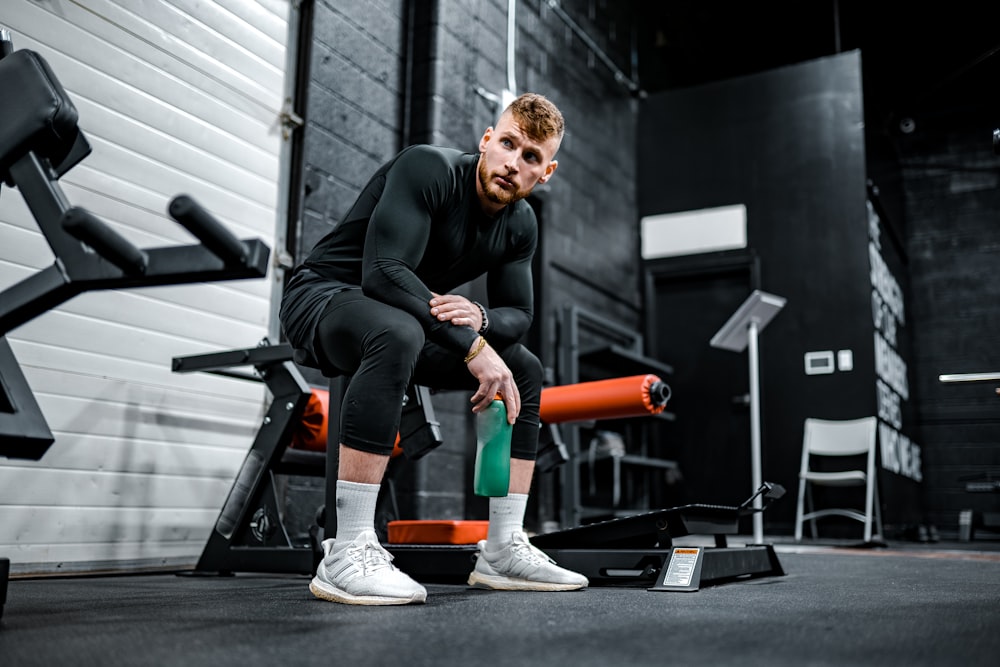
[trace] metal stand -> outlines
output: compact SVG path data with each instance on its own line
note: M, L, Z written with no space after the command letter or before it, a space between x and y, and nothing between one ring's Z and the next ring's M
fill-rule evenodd
M786 299L755 289L747 299L712 338L709 344L713 347L738 352L749 349L750 403L751 429L751 461L752 489L758 489L762 483L760 419L759 360L758 338L760 333L770 321L785 305ZM755 544L763 544L763 514L758 512L753 515L753 535ZM760 509L758 496L756 509Z

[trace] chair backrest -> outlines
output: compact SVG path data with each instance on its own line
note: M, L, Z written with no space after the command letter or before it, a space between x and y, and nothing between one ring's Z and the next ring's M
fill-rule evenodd
M846 420L829 420L810 418L805 419L803 455L804 463L807 456L811 454L827 456L850 456L869 453L874 448L877 424L876 416Z

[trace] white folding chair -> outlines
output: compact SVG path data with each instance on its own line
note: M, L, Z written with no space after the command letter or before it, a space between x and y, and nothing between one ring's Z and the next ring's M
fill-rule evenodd
M831 516L842 516L862 522L864 526L864 542L872 542L874 520L877 536L882 534L881 510L879 506L875 458L877 419L873 417L845 420L829 420L810 418L805 419L795 526L795 541L802 541L802 524L809 520L812 538L817 538L816 519ZM864 508L840 507L815 508L813 501L812 487L817 485L828 486L866 486ZM863 455L868 456L865 469L832 470L835 464L817 465L822 460L847 462L846 456L858 459Z

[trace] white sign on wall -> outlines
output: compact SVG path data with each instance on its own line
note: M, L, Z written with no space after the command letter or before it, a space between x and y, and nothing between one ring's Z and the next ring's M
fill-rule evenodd
M902 406L909 398L909 391L906 362L897 351L898 330L906 324L904 301L901 288L882 256L880 218L869 200L867 204L868 214L870 275L872 288L872 310L874 329L874 343L881 468L917 481L922 481L920 446L900 431L902 424Z
M742 204L650 216L641 219L642 259L651 259L741 248L747 247L746 207Z

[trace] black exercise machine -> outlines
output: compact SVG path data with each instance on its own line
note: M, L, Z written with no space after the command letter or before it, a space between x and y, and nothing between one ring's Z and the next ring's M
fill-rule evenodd
M189 196L179 195L169 203L168 214L198 239L200 244L140 249L83 207L72 206L60 187L59 179L92 151L78 124L78 111L43 57L30 50L14 51L8 31L0 29L0 89L6 102L0 106L0 182L19 190L56 258L52 265L0 291L0 457L39 460L55 440L6 338L8 332L85 291L265 277L270 250L260 239L240 240ZM0 614L4 603L9 560L0 558Z
M739 519L762 511L786 493L782 485L766 482L739 506L692 504L602 521L534 536L530 541L562 566L587 576L592 585L648 586L652 590L697 590L703 585L713 585L744 578L785 575L771 544L730 546L727 538L739 534ZM396 565L418 580L449 582L464 581L474 561L475 545L426 545L386 544ZM715 540L712 546L677 546L673 540L688 536L709 536ZM672 562L676 565L683 562L684 586L675 585L667 576ZM753 501L762 497L762 508L753 508Z
M270 248L258 239L240 240L186 194L177 196L169 204L168 214L200 240L201 244L140 249L86 209L70 205L57 180L91 152L90 144L78 126L77 110L44 59L32 50L12 51L0 59L0 90L7 92L7 102L0 106L0 179L8 186L17 186L57 259L52 265L0 292L0 375L3 379L0 401L0 455L38 460L54 441L5 338L6 333L85 291L265 277Z
M780 484L765 482L739 506L693 504L647 512L624 518L605 521L534 537L531 541L564 566L587 575L594 583L656 583L651 590L673 590L665 579L672 562L691 556L697 557L697 570L690 573L692 577L684 587L675 590L696 590L701 585L717 584L744 577L779 576L784 574L772 544L729 545L729 537L739 535L739 519L761 512L786 493ZM712 546L676 546L673 540L689 536L709 536L715 540ZM763 500L760 508L752 505L758 497Z

